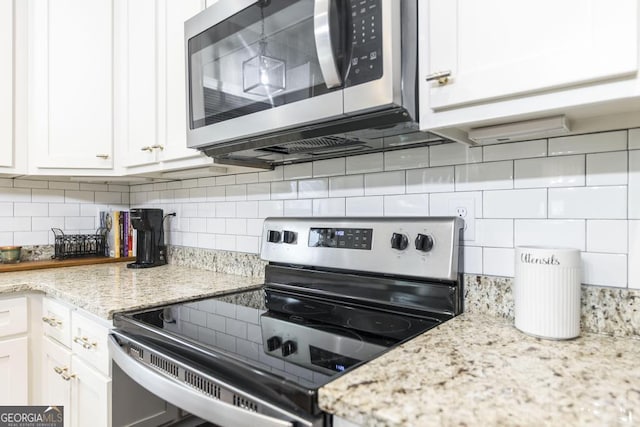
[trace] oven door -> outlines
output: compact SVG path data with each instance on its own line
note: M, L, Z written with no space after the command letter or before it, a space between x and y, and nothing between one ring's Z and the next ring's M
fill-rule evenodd
M130 336L118 330L113 330L108 343L112 361L131 379L152 393L169 403L202 419L213 423L219 427L319 427L323 425L322 418L306 419L269 403L217 378L211 373L199 368L196 364L187 362L163 351L157 346Z
M329 18L332 0L220 0L185 23L188 122L187 139L189 147L195 148L203 145L246 137L296 125L339 117L343 112L337 61L343 50L338 40L331 41L331 33L338 34L337 20ZM330 22L335 27L330 32Z

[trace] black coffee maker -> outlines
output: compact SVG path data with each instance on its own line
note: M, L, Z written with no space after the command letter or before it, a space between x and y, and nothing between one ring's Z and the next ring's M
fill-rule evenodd
M163 209L154 209L134 208L130 210L130 218L132 226L136 231L137 235L136 248L136 262L127 265L128 268L148 268L163 265L167 263L166 256L166 247L164 242L163 219Z

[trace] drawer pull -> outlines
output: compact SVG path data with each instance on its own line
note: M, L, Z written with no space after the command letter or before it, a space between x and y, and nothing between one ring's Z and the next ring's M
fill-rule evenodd
M83 348L89 350L95 347L97 347L97 342L89 342L89 339L86 337L79 337L77 336L72 340L76 343L81 344Z
M107 159L109 158L109 154L96 154L97 159L98 158Z
M68 374L66 371L61 374L62 379L66 381L70 381L73 378L77 378L76 374Z
M57 366L53 368L56 373L60 375L63 375L61 374L69 369L67 368L62 368Z
M43 322L47 323L48 324L53 327L56 327L62 325L62 321L55 319L55 317L42 317Z
M451 72L452 71L449 70L445 71L441 71L430 74L426 77L426 81L432 81L436 80L439 85L445 85L450 82L449 78L451 77Z
M164 150L164 146L159 144L156 144L151 146L151 149L158 149L162 151Z
M154 149L150 146L145 146L141 148L141 151L146 151L150 152Z

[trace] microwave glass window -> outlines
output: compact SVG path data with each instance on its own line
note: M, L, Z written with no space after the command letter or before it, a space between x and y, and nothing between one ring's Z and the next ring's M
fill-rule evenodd
M189 40L190 106L190 126L194 129L320 95L329 91L322 76L316 51L314 33L314 0L262 0L215 25ZM340 46L341 40L335 44Z

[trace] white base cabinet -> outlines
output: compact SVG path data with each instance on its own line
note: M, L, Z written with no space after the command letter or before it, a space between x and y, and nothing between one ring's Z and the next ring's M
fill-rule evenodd
M29 403L29 388L28 339L26 335L28 331L27 302L26 297L0 299L0 405L25 405Z
M638 76L639 38L639 8L637 0L621 0L613 6L605 0L570 0L559 2L551 0L514 2L507 0L429 0L419 3L419 16L421 127L427 129L484 125L554 114L566 114L580 118L590 114L597 115L640 108L628 102L631 97L640 98L640 80Z

